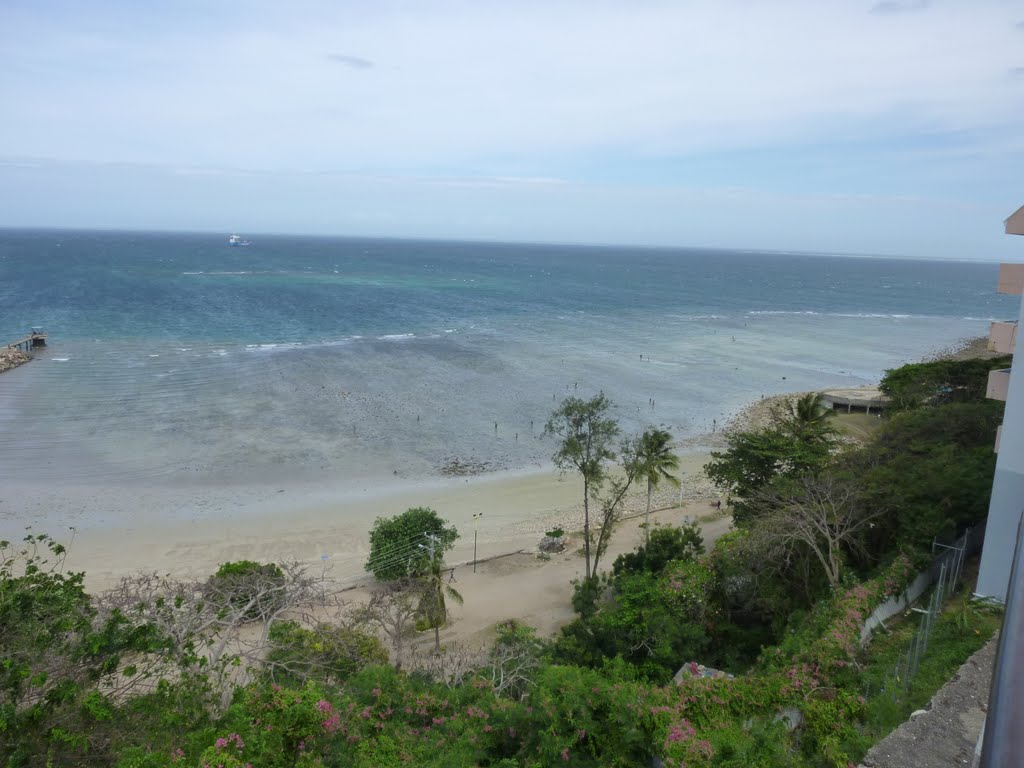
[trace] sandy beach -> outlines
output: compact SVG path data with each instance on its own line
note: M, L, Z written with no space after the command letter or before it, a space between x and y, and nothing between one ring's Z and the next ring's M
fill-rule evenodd
M88 588L102 591L122 575L142 570L185 576L199 576L213 572L220 563L240 559L268 561L294 560L329 565L332 579L354 585L370 579L363 569L369 546L368 533L376 517L395 515L412 506L430 506L459 529L461 537L447 559L451 564L470 562L473 557L473 514L483 512L478 529L478 557L482 559L524 549L533 550L545 531L559 525L569 531L582 528L581 484L577 476L544 470L474 476L356 490L318 488L305 492L295 488L195 489L178 492L154 489L133 493L131 489L63 488L50 495L38 490L17 496L9 485L0 504L0 514L31 505L37 514L7 515L3 520L3 537L16 539L26 525L66 542L73 538L67 565L86 572ZM713 493L701 473L707 454L686 454L681 461L683 488L664 488L655 496L655 508L709 498ZM642 511L645 495L640 489L630 499L627 514ZM64 526L45 528L59 514Z
M401 484L355 492L335 488L299 495L294 488L229 491L225 489L174 493L153 491L134 495L125 489L60 489L63 506L79 510L72 530L46 530L70 546L67 567L85 571L87 588L96 593L112 586L123 576L142 571L185 577L204 577L226 561L249 559L266 562L298 560L317 570L324 568L328 577L345 589L348 602L365 600L374 579L362 569L369 549L368 534L376 517L395 515L412 506L431 506L460 530L460 538L447 558L466 604L452 607L450 622L442 634L446 641L479 644L492 636L495 623L517 617L548 637L574 616L571 608L572 580L583 574L579 534L570 533L570 547L549 559L537 558L537 545L546 530L559 526L572 533L582 528L581 483L576 476L545 470L442 479L409 487ZM678 524L687 519L702 519L708 544L729 527L729 519L711 508L712 491L701 471L708 454L687 454L681 457L682 487L661 489L655 496L652 524ZM620 523L606 557L606 565L642 541L645 489L638 488L627 503L627 518ZM477 573L473 573L473 514L480 512ZM37 494L39 525L50 503ZM15 538L10 517L4 520L4 537ZM154 505L161 509L163 522L152 522ZM0 510L12 507L9 486ZM130 516L133 503L147 514Z

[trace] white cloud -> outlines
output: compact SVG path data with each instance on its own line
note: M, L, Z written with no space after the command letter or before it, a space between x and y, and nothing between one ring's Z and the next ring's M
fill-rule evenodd
M1005 75L1020 63L1020 4L990 0L961 0L932 5L920 13L872 14L873 3L796 0L756 3L739 0L520 2L505 4L429 1L376 3L370 9L329 3L239 5L236 14L154 19L148 3L130 10L93 4L79 17L24 11L0 16L0 93L11 108L0 125L0 144L9 155L285 170L478 170L521 177L557 175L557 164L588 154L659 157L701 151L904 134L914 131L967 131L992 125L1019 124L1024 116L1024 92Z
M329 54L328 59L355 69L368 69L373 68L374 63L366 59L360 57L344 54Z
M927 9L931 4L930 0L884 0L876 3L871 9L871 13L899 13L911 11L919 11Z

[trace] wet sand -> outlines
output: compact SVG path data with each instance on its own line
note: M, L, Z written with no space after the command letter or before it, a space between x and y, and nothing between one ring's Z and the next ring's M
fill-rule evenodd
M453 563L473 560L473 513L483 512L478 529L479 558L535 547L544 532L558 525L570 531L582 528L581 483L576 476L541 470L396 484L354 491L345 488L295 487L196 488L177 490L78 486L53 488L7 483L0 492L0 537L17 540L29 525L70 545L68 567L87 572L86 586L97 591L112 585L120 576L141 570L194 577L212 573L221 562L242 559L267 561L296 560L330 565L332 577L344 584L356 584L370 579L363 569L369 546L368 534L377 516L392 516L414 506L429 506L457 527L462 536L447 559ZM655 498L655 508L714 495L700 473L707 454L690 454L682 457L683 491L665 487ZM628 504L630 512L642 511L646 490L638 488Z

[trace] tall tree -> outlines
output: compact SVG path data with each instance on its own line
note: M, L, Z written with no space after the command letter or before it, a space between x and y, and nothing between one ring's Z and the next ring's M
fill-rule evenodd
M649 541L650 527L649 518L653 490L659 486L663 479L674 486L679 487L679 479L672 474L679 466L679 458L671 448L671 435L666 431L658 429L647 429L640 438L637 458L639 465L639 475L647 480L647 493L645 517L645 541Z
M446 598L452 600L461 606L463 602L463 596L445 580L445 570L443 560L438 553L430 563L428 571L421 577L423 590L422 610L430 627L434 629L435 643L435 652L440 652L439 630L446 623L447 615Z
M764 430L740 432L729 435L727 451L711 452L712 459L704 468L707 475L714 483L728 492L731 496L734 520L740 524L746 523L755 511L748 502L759 490L767 486L778 477L795 477L820 471L827 463L830 453L830 442L818 440L803 440L789 429L774 426Z
M640 458L641 438L634 437L624 441L620 449L622 475L609 481L607 491L599 491L595 496L599 511L599 526L596 544L592 549L593 558L591 574L596 578L599 564L610 542L614 527L621 517L626 495L632 486L642 475Z
M588 581L591 577L591 551L590 506L592 495L599 490L605 478L607 463L617 458L612 443L620 431L616 421L608 416L612 405L602 392L589 400L573 397L567 397L552 414L544 428L544 434L558 437L561 441L553 457L554 464L564 471L572 469L579 473L583 479L585 575Z
M732 496L733 518L739 524L745 524L755 511L749 501L760 490L767 487L777 478L793 478L808 474L815 474L825 467L833 449L836 432L829 422L832 415L823 405L820 395L813 393L773 406L769 424L760 429L728 434L726 452L711 452L712 459L704 468L708 477Z
M386 582L372 594L368 603L360 610L356 611L355 618L377 627L391 643L394 653L394 665L396 670L401 670L405 659L405 641L407 636L412 633L418 611L417 595L410 578Z
M788 567L796 551L806 547L819 563L831 587L839 586L845 555L850 552L863 550L863 535L885 513L884 509L863 504L856 487L827 473L816 476L804 476L791 480L779 481L760 491L752 503L763 508L751 529L752 537L764 544L764 558L780 567Z

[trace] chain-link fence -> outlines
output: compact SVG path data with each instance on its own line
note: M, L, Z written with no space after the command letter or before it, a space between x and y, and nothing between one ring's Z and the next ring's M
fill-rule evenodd
M952 545L933 543L933 552L940 552L930 568L934 578L932 591L926 607L910 608L915 613L920 614L920 621L905 650L898 657L894 667L890 686L886 686L896 701L904 698L911 689L914 678L927 651L933 629L947 598L956 591L961 578L965 559L983 537L983 531L979 534L977 529L969 530Z

